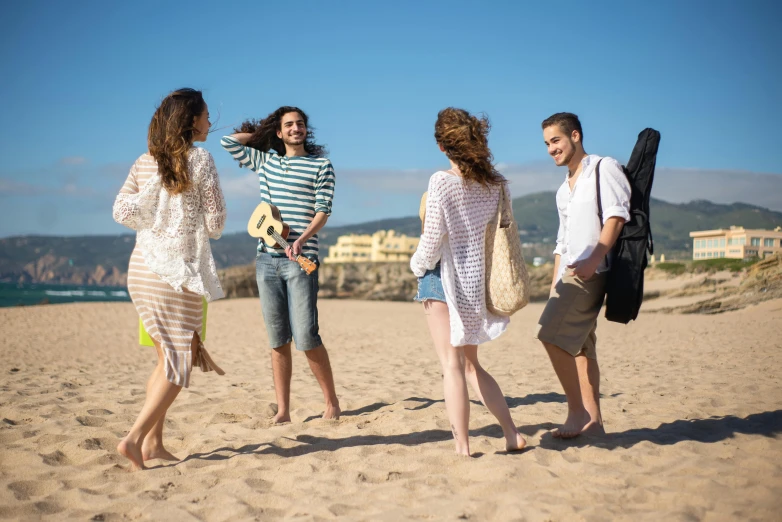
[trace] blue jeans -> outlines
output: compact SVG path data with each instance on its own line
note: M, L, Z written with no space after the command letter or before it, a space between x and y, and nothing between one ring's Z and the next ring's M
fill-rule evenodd
M300 268L297 262L291 261L286 257L274 257L266 253L258 253L256 260L256 275L263 316L271 348L277 348L294 341L297 350L306 351L323 345L319 332L317 307L318 279L318 270L309 275Z
M433 300L446 302L441 277L441 267L439 262L433 270L427 270L423 277L418 278L418 292L414 299L416 301L423 302L429 300Z

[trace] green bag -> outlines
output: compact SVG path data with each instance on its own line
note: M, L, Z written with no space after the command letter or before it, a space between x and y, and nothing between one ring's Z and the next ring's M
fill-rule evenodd
M139 345L153 347L154 345L152 338L145 329L141 319L139 316ZM202 342L206 340L207 324L207 314L208 304L205 298L202 297L203 310L202 321L202 327L201 340Z

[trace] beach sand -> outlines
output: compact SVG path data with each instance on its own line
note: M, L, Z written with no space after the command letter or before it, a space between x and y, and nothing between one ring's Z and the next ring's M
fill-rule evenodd
M485 366L498 381L530 448L520 454L505 454L501 431L490 412L474 402L470 422L472 459L456 457L444 407L440 370L419 304L324 300L320 302L321 331L332 361L343 414L339 421L321 421L323 398L301 352L294 355L292 423L272 427L269 420L275 410L268 346L257 299L234 299L211 304L206 346L227 376L195 372L190 390L183 391L169 412L165 432L168 449L184 460L178 463L150 462L148 471L131 473L114 447L130 427L142 405L146 380L155 360L153 349L137 346L137 315L130 303L73 304L0 309L3 357L0 372L0 518L27 520L447 520L779 520L782 503L782 300L773 300L735 312L707 316L645 313L628 326L599 321L598 348L602 372L603 412L609 437L559 441L546 434L566 417L565 398L543 349L531 336L543 304L532 304L514 316L507 333L478 351Z

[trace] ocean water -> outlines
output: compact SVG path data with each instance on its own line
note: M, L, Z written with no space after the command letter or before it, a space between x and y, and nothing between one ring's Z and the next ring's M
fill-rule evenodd
M130 301L126 287L116 287L73 285L45 284L21 284L0 282L0 307L78 302Z

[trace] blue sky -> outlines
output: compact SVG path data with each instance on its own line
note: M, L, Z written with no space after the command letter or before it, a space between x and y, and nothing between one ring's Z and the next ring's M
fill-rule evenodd
M626 160L640 130L650 125L663 132L653 196L676 202L704 197L719 202L746 201L782 211L782 172L776 154L782 110L779 93L782 82L782 6L771 1L554 2L417 2L126 2L20 2L4 7L0 26L0 92L5 103L0 134L0 237L33 233L67 235L126 232L111 220L111 204L133 161L146 150L146 128L158 101L175 87L189 86L203 90L217 127L233 126L248 117L262 117L281 105L298 105L309 113L319 141L328 145L338 178L332 225L414 214L430 173L447 164L431 136L438 109L451 105L489 114L493 127L489 142L502 171L511 179L513 195L557 188L564 175L547 157L539 122L556 111L573 111L582 118L587 151ZM228 232L241 230L258 199L257 184L248 171L237 168L218 144L224 130L213 133L205 146L215 157L229 205Z

